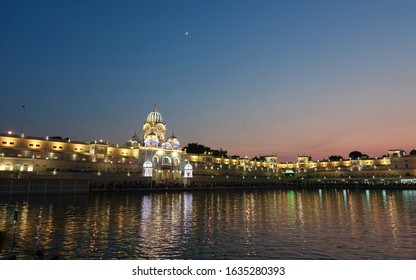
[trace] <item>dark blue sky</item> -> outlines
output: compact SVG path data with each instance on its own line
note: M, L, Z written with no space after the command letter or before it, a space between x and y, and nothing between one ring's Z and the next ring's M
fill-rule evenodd
M38 136L58 135L84 141L102 138L121 144L140 129L155 101L168 126L183 143L194 142L228 150L229 154L250 155L276 153L281 159L294 160L297 154L311 154L316 159L334 154L347 155L349 151L357 149L376 157L393 148L411 149L415 147L414 119L416 59L416 1L1 1L0 6L0 88L2 99L0 131L12 130Z

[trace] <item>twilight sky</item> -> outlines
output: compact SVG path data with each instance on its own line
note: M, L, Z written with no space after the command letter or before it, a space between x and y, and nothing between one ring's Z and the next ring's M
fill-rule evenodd
M100 1L0 1L0 89L1 95L0 132L9 130L35 136L58 135L81 141L105 139L114 144L123 144L135 131L139 132L154 103L164 118L170 134L174 132L183 145L193 142L227 150L229 155L251 156L276 153L281 161L294 161L298 154L310 154L316 160L335 154L345 156L354 149L373 156L382 156L389 149L401 148L408 152L416 146L415 112L416 94L416 1L336 1L225 1Z

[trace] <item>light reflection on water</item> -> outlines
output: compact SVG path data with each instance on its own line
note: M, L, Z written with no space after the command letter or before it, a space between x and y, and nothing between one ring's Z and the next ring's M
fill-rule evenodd
M202 191L167 193L97 193L69 196L6 197L0 198L0 230L7 231L8 237L4 252L8 253L15 252L20 259L33 259L36 249L44 249L48 255L59 254L61 259L416 259L416 190L368 190L324 189L278 190L258 190ZM16 227L16 244L13 245L14 222L13 215L16 207L20 211Z

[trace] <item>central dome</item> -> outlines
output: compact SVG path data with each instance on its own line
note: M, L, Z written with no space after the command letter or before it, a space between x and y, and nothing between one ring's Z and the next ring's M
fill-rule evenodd
M152 123L163 123L163 119L162 115L158 112L156 110L156 105L155 103L154 110L154 111L148 114L147 118L147 122Z

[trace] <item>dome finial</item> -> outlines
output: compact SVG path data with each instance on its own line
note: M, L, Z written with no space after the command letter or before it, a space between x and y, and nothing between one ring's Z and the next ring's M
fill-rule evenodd
M154 112L156 112L156 103L154 103Z

